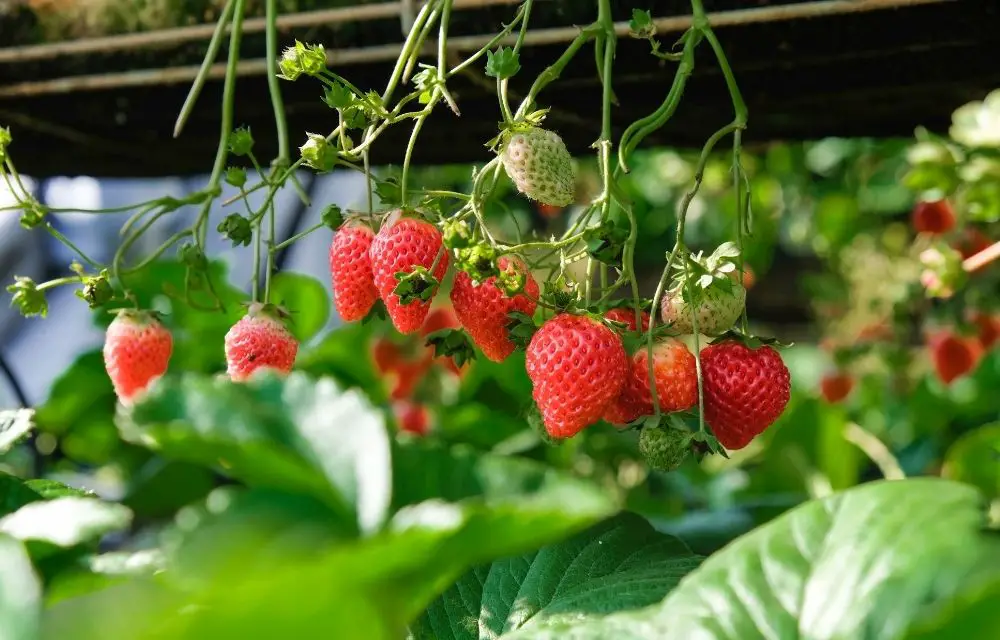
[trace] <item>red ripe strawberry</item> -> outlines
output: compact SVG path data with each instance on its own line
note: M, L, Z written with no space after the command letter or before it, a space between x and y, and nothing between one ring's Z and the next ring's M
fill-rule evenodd
M418 386L431 367L431 360L419 360L415 361L400 362L394 369L394 378L392 386L390 390L390 397L395 400L411 398L414 394Z
M556 217L560 214L564 207L546 204L539 201L536 206L539 213L542 217L550 219Z
M825 401L831 404L836 404L842 401L849 395L853 388L854 384L854 380L848 373L841 371L834 371L823 376L820 382L820 392Z
M411 273L415 267L420 266L430 270L439 252L443 252L432 274L439 281L444 277L449 261L447 251L443 251L442 236L439 230L428 222L410 217L402 217L392 214L375 237L370 249L370 255L375 284L394 326L402 333L407 334L419 331L430 309L430 302L414 301L405 305L401 304L397 295L393 292L397 285L396 273Z
M482 351L487 358L495 362L502 362L515 350L515 344L510 341L506 326L509 322L508 313L518 311L530 316L534 314L539 293L539 286L522 261L504 256L497 262L499 270L518 269L525 274L526 280L523 292L510 297L497 286L497 276L491 276L477 286L468 274L460 271L456 275L451 294L451 300L458 318L472 340Z
M1000 339L1000 315L993 315L980 311L972 313L972 322L977 327L978 333L978 339L983 349L988 350L992 348Z
M394 369L401 360L401 355L399 347L392 341L383 337L378 337L374 343L372 353L376 369L380 373L386 373Z
M978 339L957 335L947 331L943 331L930 336L928 342L935 371L940 380L947 386L956 379L975 370L982 355L982 348Z
M790 378L788 370L777 351L767 345L753 350L740 342L724 341L707 347L701 352L704 400L704 418L721 444L729 450L741 449L776 421L784 410L790 398Z
M399 430L414 435L421 436L425 435L429 432L430 422L427 408L423 405L405 400L397 400L392 406Z
M172 338L170 332L151 314L123 309L108 327L103 352L106 369L118 398L124 404L130 404L136 396L147 388L150 383L166 372L172 351Z
M527 349L526 370L533 384L533 397L540 410L546 430L550 436L557 438L571 437L600 418L607 407L619 394L625 382L628 366L628 359L618 335L605 325L591 318L563 313L556 316L542 325L532 338Z
M254 303L250 307L246 315L231 328L225 337L225 352L227 363L227 373L233 381L243 381L250 377L257 369L266 368L285 373L291 372L297 353L298 343L283 323L283 313L272 305Z
M743 267L742 282L743 286L746 290L750 290L756 283L756 275L755 273L749 264L744 263Z
M366 224L358 221L345 223L335 234L330 248L329 259L334 297L337 311L343 320L350 322L359 320L365 317L379 297L374 282L369 251L375 234Z
M956 223L956 217L954 211L946 199L935 201L922 201L917 203L912 213L911 220L914 230L919 233L926 233L934 235L943 234L953 229Z
M697 403L697 375L695 358L685 344L675 339L668 338L653 346L653 365L658 401L663 412L685 411ZM606 409L603 418L614 425L625 425L643 416L653 414L654 408L649 384L648 355L647 349L642 347L633 355L628 376L620 394Z
M636 331L637 327L635 319L635 313L633 309L626 307L618 307L609 310L603 314L605 318L612 321L626 324L629 331ZM641 311L642 331L644 332L649 329L650 315L647 311Z

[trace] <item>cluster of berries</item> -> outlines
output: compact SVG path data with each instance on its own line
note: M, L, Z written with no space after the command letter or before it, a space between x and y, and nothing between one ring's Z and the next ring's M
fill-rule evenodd
M730 331L743 311L746 291L737 280L737 269L729 246L706 259L689 258L700 271L697 292L681 286L689 280L679 276L660 306L663 323L651 353L644 345L628 354L623 337L649 330L650 313L621 306L598 315L585 311L555 313L533 332L526 345L526 368L546 432L554 438L568 438L601 419L623 427L655 412L649 372L652 368L657 403L665 413L691 410L698 403L698 379L695 356L677 336L691 333L718 336ZM335 303L345 321L364 318L380 298L395 328L404 335L419 332L430 312L431 299L449 264L449 252L437 227L413 214L396 211L386 216L378 233L361 220L349 221L337 231L329 251ZM742 448L777 419L789 399L789 374L778 353L771 346L750 347L736 335L706 347L701 353L705 419L722 445L731 449ZM457 271L449 298L458 322L486 358L501 363L519 346L512 317L533 318L538 306L539 286L524 262L512 255L496 259L496 273L477 281L466 270ZM430 289L405 301L400 297L413 273L432 274ZM419 374L429 366L433 354L427 353L412 363ZM399 393L409 369L396 368ZM387 373L393 368L384 362L379 368ZM514 291L507 284L513 280L519 284Z
M103 353L106 369L118 398L124 404L129 404L155 380L163 375L167 370L173 347L172 336L152 311L121 310L107 328ZM284 324L285 313L277 306L255 303L250 305L246 315L230 328L225 338L224 345L228 376L234 381L245 381L257 370L265 368L287 373L292 369L298 350L298 342Z

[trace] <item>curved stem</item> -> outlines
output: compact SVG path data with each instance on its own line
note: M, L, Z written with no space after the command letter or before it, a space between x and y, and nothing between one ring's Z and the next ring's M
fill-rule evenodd
M46 223L45 228L54 238L75 253L86 263L93 268L99 271L104 267L90 258L63 234L50 223Z
M289 136L277 65L278 56L277 47L277 17L278 13L277 0L266 0L266 53L269 93L275 120L275 124L278 141L278 156L276 160L282 165L287 164L290 158L289 147Z
M191 114L221 47L223 34L233 12L234 6L234 0L227 0L218 20L205 56L178 115L173 132L173 137L178 138Z

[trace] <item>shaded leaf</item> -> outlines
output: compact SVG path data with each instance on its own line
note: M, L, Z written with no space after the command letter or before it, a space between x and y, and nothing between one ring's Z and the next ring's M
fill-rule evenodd
M331 302L325 285L314 278L302 274L283 271L274 275L271 284L271 299L286 309L291 315L291 320L288 324L289 329L298 341L305 342L314 337L326 324L330 315Z
M26 552L19 542L7 536L0 534L0 637L4 640L34 640L37 636L41 595L41 588Z
M693 555L677 538L658 533L640 516L624 514L593 527L566 541L523 555L503 559L475 568L464 576L429 607L413 629L414 638L452 638L456 640L495 638L509 632L570 624L616 611L641 608L659 601L689 572L698 566L700 558Z
M220 465L225 473L252 485L314 495L336 509L362 531L373 531L384 521L389 501L390 463L385 419L356 391L343 392L332 379L313 380L298 372L284 378L265 373L244 384L199 376L165 377L132 410L123 410L118 424L124 438L159 450L167 457L209 465Z

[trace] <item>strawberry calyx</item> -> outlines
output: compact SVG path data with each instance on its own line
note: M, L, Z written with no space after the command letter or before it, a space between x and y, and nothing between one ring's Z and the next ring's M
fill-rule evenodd
M281 324L286 327L293 322L291 314L288 310L283 307L273 303L256 302L244 303L244 305L247 309L246 315L252 318L256 318L274 321Z
M768 346L779 349L787 348L793 346L794 342L782 342L775 338L764 337L745 334L734 328L716 337L709 342L710 346L724 342L735 342L741 344L753 350L755 350L763 346Z
M137 325L147 325L153 323L162 323L163 314L157 311L151 310L132 308L121 308L117 309L109 309L108 313L114 314L117 318L131 322Z

